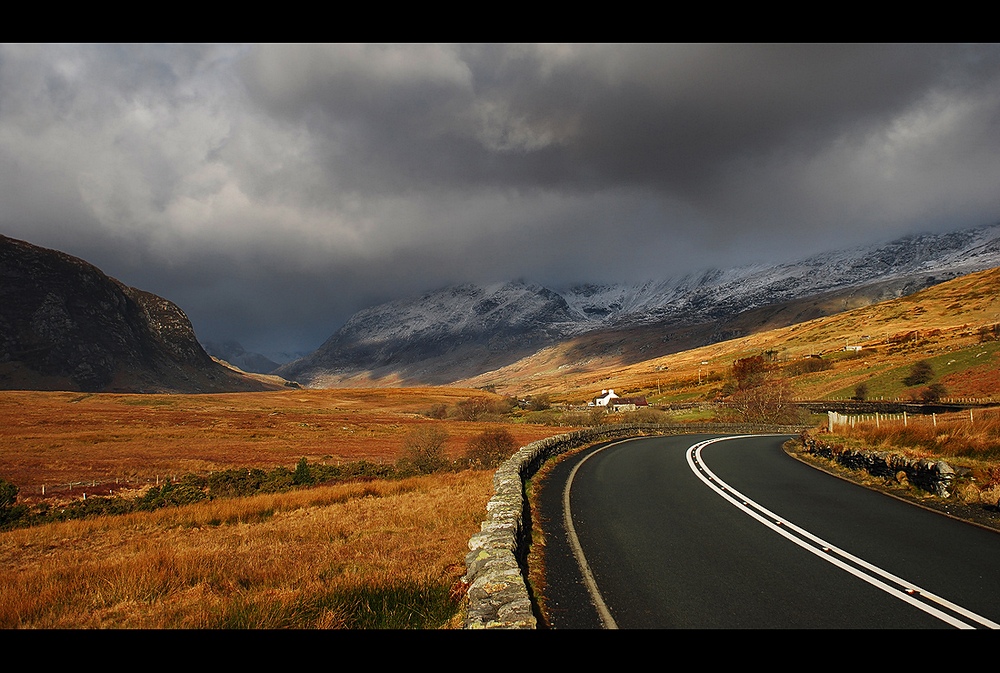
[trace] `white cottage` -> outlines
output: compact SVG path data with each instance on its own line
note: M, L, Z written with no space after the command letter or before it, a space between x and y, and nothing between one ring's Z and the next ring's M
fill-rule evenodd
M597 397L587 405L590 406L601 406L606 407L613 403L612 401L619 398L615 393L613 389L601 391L601 396Z

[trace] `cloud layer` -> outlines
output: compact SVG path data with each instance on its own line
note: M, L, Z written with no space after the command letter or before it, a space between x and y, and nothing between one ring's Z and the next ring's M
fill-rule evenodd
M997 221L1000 203L1000 47L993 45L335 45L1 45L0 54L0 232L84 257L125 282L161 294L185 308L203 340L239 339L249 348L268 352L314 349L357 308L454 282L527 278L546 283L645 279L706 267L781 259L918 231L954 229Z

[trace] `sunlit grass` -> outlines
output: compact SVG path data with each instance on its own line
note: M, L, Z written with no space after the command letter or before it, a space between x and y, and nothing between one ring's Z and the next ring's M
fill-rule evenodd
M895 452L918 458L945 460L954 466L967 468L971 471L973 479L964 485L959 495L965 501L996 505L1000 493L1000 409L976 409L975 410L930 416L908 415L906 419L892 418L836 425L833 433L823 435L825 441L863 449Z
M465 570L462 564L469 537L477 530L492 490L492 471L467 471L393 481L377 481L202 503L159 511L52 524L0 533L0 628L439 628L449 623L461 608L453 588Z

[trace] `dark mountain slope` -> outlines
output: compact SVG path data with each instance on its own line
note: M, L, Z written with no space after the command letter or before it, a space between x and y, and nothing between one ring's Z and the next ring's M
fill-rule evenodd
M235 373L213 361L199 344L187 316L176 305L156 295L124 285L81 259L0 235L0 389L32 389L134 392L210 392L267 390L271 387Z

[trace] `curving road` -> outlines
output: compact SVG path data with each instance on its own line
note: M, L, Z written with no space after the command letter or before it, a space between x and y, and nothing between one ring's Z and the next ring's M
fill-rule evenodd
M996 572L1000 535L897 500L828 475L786 456L781 447L787 436L720 437L695 435L633 439L603 444L560 462L544 482L538 502L545 538L545 607L551 628L1000 628L1000 572Z

